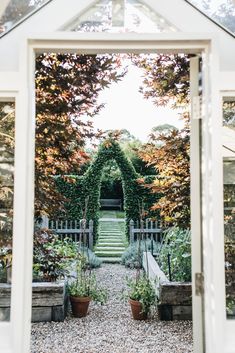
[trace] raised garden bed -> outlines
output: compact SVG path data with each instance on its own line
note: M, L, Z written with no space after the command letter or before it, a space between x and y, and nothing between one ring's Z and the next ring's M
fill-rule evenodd
M36 282L32 284L32 322L59 321L63 321L67 314L67 304L68 302L66 290L66 286L65 282L54 283L50 282ZM0 321L8 321L10 317L10 307L11 285L6 283L0 283Z
M146 252L148 253L144 253L143 260L143 266L146 272L149 273L149 277L154 285L159 301L158 308L160 320L192 320L192 286L190 282L170 282L166 276L161 270L156 261L153 257L150 252Z

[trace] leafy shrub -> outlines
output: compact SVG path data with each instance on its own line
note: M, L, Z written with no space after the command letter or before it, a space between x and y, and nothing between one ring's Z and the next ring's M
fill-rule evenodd
M128 295L130 299L138 301L142 304L142 312L147 314L150 310L151 306L153 306L157 301L157 299L155 291L150 281L146 275L142 274L137 277L138 278L127 279Z
M80 251L86 258L86 260L90 268L99 268L101 266L102 262L102 260L93 253L89 248L85 247L81 247Z
M60 278L65 276L71 263L77 256L77 248L75 244L68 239L62 240L59 239L57 234L52 231L44 229L35 232L34 239L33 262L33 269L34 277L46 281L54 281Z
M168 260L168 254L170 254L170 262L172 278L172 281L181 281L186 282L191 281L191 235L190 231L185 229L181 229L177 227L171 227L165 234L163 240L162 246L159 252L158 257L158 262L163 272L169 277Z
M76 266L76 274L73 278L69 280L68 285L68 289L70 296L79 297L89 297L93 300L98 303L103 304L107 301L107 293L106 289L99 286L97 282L95 274L91 271L89 267L88 268L87 257L83 253L79 253L77 257Z
M140 241L140 258L139 257L139 242L137 241L136 241L127 248L123 254L121 260L121 264L125 265L125 267L136 268L140 267L139 266L139 262L141 265L142 263L143 252L147 250L147 251L151 251L153 247L153 252L157 252L158 248L158 244L154 241L152 243L150 239L145 241Z
M138 220L140 216L140 205L144 205L146 209L150 209L156 197L146 188L140 184L140 179L141 175L136 172L134 167L123 151L118 143L111 138L109 138L101 144L97 153L89 167L86 171L83 176L78 176L56 177L56 184L58 189L67 200L65 207L67 209L69 218L86 218L88 221L93 220L94 239L96 243L98 232L98 227L100 204L100 194L102 183L102 173L108 161L114 161L120 171L124 200L124 207L126 222L126 235L129 236L129 224L130 220Z

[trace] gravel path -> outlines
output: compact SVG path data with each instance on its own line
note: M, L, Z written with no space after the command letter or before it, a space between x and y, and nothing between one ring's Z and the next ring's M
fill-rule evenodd
M122 266L117 264L103 264L101 268L96 271L97 277L109 290L109 298L107 303L103 306L97 305L93 303L90 304L89 315L85 318L79 319L69 316L64 322L60 323L53 322L47 323L38 323L32 324L32 344L31 353L188 353L193 352L192 345L192 325L190 321L169 322L158 321L157 317L144 321L134 321L131 316L129 304L120 300L121 292L126 276L132 276L134 271L126 269Z

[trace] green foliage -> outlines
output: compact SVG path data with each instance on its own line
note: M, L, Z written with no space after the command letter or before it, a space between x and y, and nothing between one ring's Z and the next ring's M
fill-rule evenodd
M72 181L68 182L66 179L71 177L63 178L57 178L56 182L59 189L67 198L67 207L70 217L79 218L85 217L88 220L94 220L94 227L95 241L97 236L100 202L100 192L102 180L102 171L107 162L114 159L121 173L123 191L124 195L124 208L126 220L126 228L128 234L129 224L129 220L138 220L140 216L140 208L147 199L146 196L148 192L139 182L140 175L135 170L132 164L125 155L117 142L111 138L104 141L100 146L98 152L93 161L83 176L72 176Z
M164 220L170 226L174 225L183 228L190 228L190 138L188 126L186 127L181 131L174 130L169 134L157 136L152 135L151 141L143 147L143 149L140 153L141 157L158 171L158 173L152 181L146 183L146 181L142 180L143 183L152 194L156 194L156 201L151 209L154 211L158 210L161 216Z
M158 250L158 245L154 240L152 244L150 239L146 241L141 241L140 244L140 256L139 253L139 245L137 241L130 245L129 246L125 251L122 256L121 260L121 264L125 265L125 267L135 268L139 268L140 266L140 262L142 265L143 252L147 250L147 251L151 251L153 248L153 250L155 254Z
M77 254L77 247L74 243L67 239L63 240L59 240L58 235L52 231L46 230L40 230L35 232L34 239L33 262L33 271L35 277L45 281L54 281L60 278L65 276L68 272L68 268L72 261L76 258Z
M92 219L94 223L93 230L94 228L95 242L97 238L100 203L100 192L101 188L103 171L108 161L115 161L120 171L122 185L124 196L124 207L126 222L126 232L129 236L129 220L139 220L141 207L144 205L148 212L144 215L147 217L152 216L156 216L159 212L149 211L151 207L160 195L151 193L148 189L141 185L140 181L141 177L135 170L132 164L120 147L119 143L110 138L106 140L100 146L98 151L91 164L83 176L72 176L56 177L56 184L59 190L66 198L65 208L67 209L67 213L64 214L65 218L86 218L88 221ZM142 179L148 182L152 181L155 176L150 175Z
M89 248L85 247L82 246L80 249L78 247L78 252L81 252L86 259L87 263L89 267L90 268L99 268L101 266L102 262L102 260L93 253Z
M158 259L160 267L165 274L168 275L168 254L170 254L170 258L172 277L172 281L179 281L186 282L191 281L191 234L189 230L182 229L175 227L168 229L164 236L162 248L160 250Z
M11 265L12 261L12 248L10 247L2 247L4 248L0 248L0 266L1 268L5 268Z
M128 295L130 299L138 301L142 304L142 312L148 314L152 306L156 303L157 299L154 289L150 281L146 275L142 274L137 277L138 278L131 279L127 278Z
M119 169L115 160L109 160L111 161L107 161L105 165L104 165L101 182L101 198L115 198L122 199L123 201L123 196L122 183L121 172Z
M77 265L76 278L69 281L68 287L69 295L77 297L89 297L96 302L103 304L107 301L107 291L103 288L98 286L95 274L91 272L87 263L87 259L84 255L80 253L77 260Z

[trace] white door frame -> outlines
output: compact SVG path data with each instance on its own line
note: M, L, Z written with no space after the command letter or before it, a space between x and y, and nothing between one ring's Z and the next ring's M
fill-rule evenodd
M216 46L216 39L211 35L175 33L168 33L141 35L142 34L74 33L59 32L40 36L36 36L26 40L23 45L20 66L19 100L20 104L16 118L16 153L15 176L14 230L15 246L15 255L20 248L21 256L14 256L13 271L13 281L12 316L7 338L11 337L11 347L1 351L15 353L29 353L31 309L33 222L34 196L34 148L35 120L34 78L35 54L48 51L58 52L74 52L90 54L103 53L128 52L143 53L166 52L202 53L205 59L204 76L205 81L204 94L204 101L211 104L205 104L202 125L202 215L203 219L202 226L204 253L205 289L205 329L206 353L229 353L223 350L223 339L224 335L223 326L219 322L222 310L215 311L221 298L221 292L217 278L217 275L223 260L218 248L213 248L213 240L217 232L221 230L217 217L223 211L216 209L222 193L218 192L218 184L221 180L222 172L221 162L216 156L217 151L218 135L216 131L220 119L218 109L219 102L218 81L218 58ZM196 323L194 330L200 329L200 323ZM16 294L18 307L16 306Z
M221 75L220 75L222 79L220 85L220 98L221 120L221 127L223 124L223 120L222 122L223 115L222 108L223 102L223 98L230 97L234 97L234 101L235 99L235 72L231 72L229 73L221 73ZM225 316L225 338L226 352L230 353L234 353L235 349L235 334L234 336L235 328L235 319L227 319ZM224 243L224 212L221 218L221 221L223 225L223 245ZM223 164L223 159L222 146L221 144L221 158ZM225 306L225 302L221 302L224 304L224 314L226 317ZM225 279L222 284L225 289ZM224 277L225 275L225 270L223 267ZM222 136L222 132L221 130L221 134ZM223 247L223 251L224 253L224 249Z

